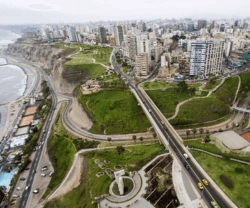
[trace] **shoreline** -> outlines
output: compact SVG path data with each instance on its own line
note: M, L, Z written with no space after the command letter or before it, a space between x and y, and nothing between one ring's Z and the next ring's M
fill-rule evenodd
M30 69L26 69L23 67L14 63L14 61L10 61L8 57L3 56L5 55L0 54L1 58L5 59L7 64L3 64L6 65L11 65L19 67L23 72L26 76L26 79L25 88L21 96L20 96L16 99L8 103L2 104L0 106L1 121L0 124L0 141L2 141L4 136L7 136L12 125L21 107L23 99L30 94L29 89L31 89L34 83L35 79L36 73L34 70ZM33 78L28 78L32 76L28 74L32 74Z

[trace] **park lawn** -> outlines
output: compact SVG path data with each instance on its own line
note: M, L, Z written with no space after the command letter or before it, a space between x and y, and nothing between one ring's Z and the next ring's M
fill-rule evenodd
M57 43L52 46L53 47L63 49L64 51L65 56L67 56L71 54L73 54L79 51L80 46L78 45L71 44L61 43Z
M52 192L63 180L71 166L76 152L76 149L71 139L67 138L67 136L61 136L56 134L52 134L49 139L48 142L48 154L54 168L54 172L52 176L52 178L48 187L43 197L44 198Z
M67 62L64 66L64 70L62 76L69 81L75 82L77 81L81 81L83 82L93 78L95 78L104 74L105 72L105 68L99 64L86 64L72 65L68 65Z
M247 73L243 73L239 75L241 79L241 86L239 91L238 98L241 100L247 97L247 94L250 90L250 74L249 72Z
M145 82L140 85L143 89L148 90L148 89L152 90L157 89L163 89L176 87L177 85L172 83L162 82Z
M225 104L225 103L218 99L213 97L209 97L207 98L198 98L190 101L182 105L177 116L173 119L170 120L170 123L175 126L182 125L194 124L198 123L202 124L202 123L211 121L222 118L230 113L230 109L228 105Z
M248 190L250 190L250 177L249 179L250 171L250 166L234 162L229 160L221 159L214 157L195 151L191 151L192 154L198 162L209 175L217 184L229 197L236 205L240 208L250 207L249 193ZM223 184L220 179L220 175L224 175L231 180L233 184L233 188L229 188Z
M227 105L231 106L233 101L234 100L236 91L238 86L239 80L239 78L237 77L229 77L231 78L227 78L222 86L212 94L212 97L214 97L220 100L226 104Z
M80 102L84 108L92 118L94 123L89 132L103 134L123 134L130 133L145 132L150 125L150 123L145 115L143 111L130 91L116 90L104 90L94 94L86 95L81 94L79 97Z
M114 179L110 179L105 172L105 169L101 169L93 160L98 159L103 163L105 159L109 162L105 167L114 170L114 165L119 165L123 167L126 172L131 171L137 171L141 169L141 167L154 158L157 154L165 149L163 145L155 144L150 146L139 145L131 147L125 147L125 151L120 157L117 153L116 148L112 149L93 151L84 154L84 159L87 160L87 168L85 168L81 183L79 186L59 199L52 200L45 205L45 208L66 208L71 207L78 208L85 207L92 208L96 208L97 204L92 204L93 198L104 194L108 194L110 185ZM104 175L98 178L96 175L99 172L104 172Z
M192 97L191 95L190 97L189 91L184 91L180 93L175 89L177 88L169 88L165 90L148 90L146 91L149 96L160 110L166 118L170 117L174 115L177 104Z
M214 81L216 82L212 83L208 81L206 83L204 90L212 90L213 89L221 83L221 80L216 80Z

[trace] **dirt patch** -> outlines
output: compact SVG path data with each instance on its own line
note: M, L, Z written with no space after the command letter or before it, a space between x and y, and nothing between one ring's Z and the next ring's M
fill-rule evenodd
M93 124L91 120L83 109L81 105L78 101L77 98L74 98L72 101L71 111L70 109L69 114L69 119L76 125L84 129L89 130L92 126Z
M241 135L246 141L250 142L250 132L249 132L247 133L246 133L242 135Z
M234 188L233 187L233 184L231 180L227 177L224 175L220 175L220 177L219 175L220 179L225 186L230 189Z

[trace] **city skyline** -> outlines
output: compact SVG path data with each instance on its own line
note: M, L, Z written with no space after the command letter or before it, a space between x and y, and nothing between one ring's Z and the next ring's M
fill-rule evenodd
M104 2L99 0L94 0L90 2L75 0L71 0L70 3L65 1L54 0L53 3L47 0L36 0L35 2L31 0L25 0L21 1L13 0L6 1L0 0L0 24L31 24L54 23L64 23L77 22L117 20L131 20L140 19L145 20L163 18L161 19L182 18L203 18L208 19L231 18L244 18L249 16L248 9L250 5L250 2L245 0L233 1L228 1L222 0L219 2L214 0L201 2L196 0L191 0L187 1L181 0L172 1L156 0L155 1L149 0L144 1L142 0L135 1L129 0L125 1L117 0L108 0Z

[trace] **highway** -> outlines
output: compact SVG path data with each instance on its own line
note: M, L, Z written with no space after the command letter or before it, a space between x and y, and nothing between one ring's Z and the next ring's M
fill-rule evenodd
M164 144L168 143L170 147L179 161L183 164L187 162L190 167L190 170L186 170L188 174L197 188L198 189L197 183L201 181L205 178L204 174L194 161L190 157L187 161L183 154L187 152L186 148L184 146L175 135L177 134L177 132L173 132L173 128L171 128L169 123L164 122L164 123L161 122L162 120L160 116L156 112L149 102L144 96L138 88L138 86L131 82L129 82L131 89L140 103L146 109L147 109L150 115L150 120L155 122L159 130L161 135L163 135L165 141L163 142ZM204 189L200 191L202 197L206 203L208 207L212 207L211 201L216 201L220 207L227 208L232 207L217 191L215 187L213 187L210 182L208 186L204 185ZM119 67L115 61L114 54L111 59L114 70L123 77L123 76Z
M48 87L50 88L50 92L52 96L52 106L45 122L43 130L42 135L40 135L40 148L37 149L34 159L32 162L32 163L29 174L26 180L26 186L32 187L32 185L35 175L37 171L38 170L36 169L41 167L37 167L41 156L43 144L44 144L46 140L49 136L50 129L52 120L54 113L54 109L56 108L57 102L57 97L47 76L45 72L41 71L44 75L44 77L47 82ZM30 194L33 190L32 190L29 188L28 190L24 190L23 194L20 200L20 208L25 208L27 204L28 199ZM39 68L34 66L38 72L40 70Z

